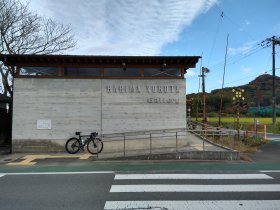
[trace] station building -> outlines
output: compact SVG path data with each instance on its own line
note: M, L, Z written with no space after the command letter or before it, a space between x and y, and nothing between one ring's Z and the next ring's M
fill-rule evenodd
M96 131L100 134L104 134L178 128L186 128L186 84L184 76L188 68L194 68L200 57L196 56L92 56L60 55L0 55L0 60L7 65L15 67L13 103L12 136L13 151L32 151L36 150L53 151L64 150L65 141L79 131L85 134Z

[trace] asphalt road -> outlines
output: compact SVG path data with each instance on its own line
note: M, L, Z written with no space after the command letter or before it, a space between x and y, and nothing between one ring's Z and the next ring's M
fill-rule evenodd
M0 210L37 209L45 210L78 209L92 209L96 210L103 209L152 209L156 210L179 209L274 209L280 209L280 141L276 139L268 144L261 146L258 153L250 154L253 162L231 161L213 161L209 162L197 161L180 161L102 162L97 162L92 159L82 160L78 158L64 159L47 159L29 160L37 163L33 165L8 166L10 156L4 158L0 165ZM135 174L146 174L152 174L148 179L142 176L134 178ZM160 174L172 174L162 178ZM229 179L228 175L235 175ZM27 161L19 159L18 162Z
M280 171L276 172L251 171L247 172L242 171L228 172L215 172L207 173L203 172L180 171L182 172L156 173L121 173L115 172L80 174L71 173L23 174L0 174L0 209L11 210L26 209L30 210L45 209L59 210L64 209L72 210L81 209L93 209L97 210L102 209L152 209L161 210L174 209L178 210L182 209L215 209L219 208L224 209L280 209Z
M6 175L0 178L0 184L1 188L0 195L0 209L7 210L16 210L21 209L36 210L41 209L60 210L65 209L69 210L86 209L103 209L106 198L113 180L113 174L84 174L68 175L55 174L51 175Z
M276 163L280 164L280 140L276 139L274 140L270 140L268 144L263 145L259 147L257 152L250 154L250 158L255 162L260 163Z

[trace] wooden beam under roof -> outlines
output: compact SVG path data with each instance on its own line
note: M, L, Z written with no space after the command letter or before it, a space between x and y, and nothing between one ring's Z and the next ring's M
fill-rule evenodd
M170 66L177 66L177 67L189 65L190 68L195 65L201 57L199 56L91 56L69 55L10 55L0 54L0 60L1 60L10 65L32 65L32 63L36 64L41 63L45 65L52 65L55 63L63 65L69 64L68 65L76 63L78 65L86 65L90 66L91 64L98 65L114 65L122 60L132 65L143 65L141 66L150 65L162 65L163 62Z

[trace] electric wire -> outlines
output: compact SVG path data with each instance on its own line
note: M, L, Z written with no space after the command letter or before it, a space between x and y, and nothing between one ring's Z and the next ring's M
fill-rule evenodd
M207 66L209 66L210 61L212 57L213 51L215 47L219 31L220 31L220 27L222 22L223 16L223 11L220 16L218 24L216 30L214 37L214 39L212 43L211 49L210 50L210 54L208 59Z
M232 56L229 56L227 65L232 65L238 63L238 62L247 58L263 50L268 47L269 47L269 45L265 46L260 45L255 43L256 44L252 44L252 46L247 46L249 48L246 52L246 45L244 47L244 53L238 53ZM218 25L216 31L213 43L211 49L208 63L207 67L209 64L211 56L212 58L212 53L216 43L217 37L217 35L220 29L221 21L224 17L233 25L238 29L242 28L241 26L234 21L232 19L220 6L216 3L215 2L214 6L219 12L221 14L220 17L221 17ZM226 85L241 81L252 77L256 77L256 75L260 75L259 73L254 75L243 78L233 81L224 84ZM211 69L215 67L220 70L223 64L222 60L221 62L215 64L210 66ZM251 34L245 31L242 31L252 40L256 40ZM199 78L199 82L198 93L200 90L200 80ZM279 54L277 54L277 57L279 57ZM272 71L273 70L269 70L268 72ZM275 35L278 36L280 35ZM275 68L278 69L280 68Z
M241 26L234 21L233 20L233 19L228 16L230 15L227 15L227 14L224 9L223 9L219 6L218 5L216 2L214 5L214 9L215 8L221 12L223 13L223 17L224 17L234 26L238 29L242 28ZM255 40L254 36L251 36L253 35L245 31L243 31L251 40Z
M230 65L234 64L260 51L266 48L266 47L259 46L255 46L255 47L242 54L237 54L233 56L229 56L227 60L227 64ZM217 68L218 69L222 67L223 65L223 61L219 61L221 62L215 64L211 66L210 67L210 68L215 69Z
M258 46L256 47L252 50L246 54L245 54L241 57L237 59L240 59L244 59L260 51L261 50L262 50L266 47L260 47ZM237 60L233 60L229 61L230 59L231 58L227 58L227 65L231 65L236 63L237 62L239 61ZM224 83L224 85L226 85L236 82L238 82L239 80L231 82L227 83ZM199 83L198 92L199 94L201 84L200 83L200 79L199 77ZM222 66L219 67L221 68L215 68L218 70L222 70ZM243 80L248 78L247 77L245 78L241 78L240 81ZM200 70L202 66L202 61L201 63L201 65ZM254 76L249 76L249 78L252 77ZM210 67L213 68L213 66ZM224 65L223 63L222 65Z
M225 85L227 85L238 82L243 81L241 80L246 80L250 78L254 78L261 75L266 74L269 72L272 72L272 68L271 70L263 71L265 72L260 72L256 74L247 76L248 77L244 77L230 82L225 83ZM218 84L217 86L214 86L213 89L214 90L217 88L219 88ZM280 67L278 67L274 69L279 70L280 68Z
M252 49L249 53L245 54L236 61L233 61L229 62L229 65L234 64L241 60L246 58L268 47L271 47L268 45L264 46L258 45L262 47L255 47L253 51ZM259 76L260 74L259 72L258 74L243 78L230 82L229 82L224 85L228 85L236 82L239 82L246 79L253 77ZM269 72L272 72L272 70L267 70L269 71L262 72L261 74ZM268 63L267 61L266 68L264 69L267 69ZM279 56L278 52L280 51L277 51L277 56ZM278 69L280 68L276 68L276 70ZM270 55L269 56L270 58Z

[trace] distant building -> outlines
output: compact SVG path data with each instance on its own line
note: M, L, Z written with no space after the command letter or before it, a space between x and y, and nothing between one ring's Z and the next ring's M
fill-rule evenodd
M188 68L194 68L200 56L79 56L57 55L0 55L0 59L7 65L17 66L14 82L14 91L12 137L13 151L32 151L36 150L55 151L64 150L65 141L77 131L81 131L86 134L95 131L103 134L160 129L179 128L186 127L186 101L185 92L186 86L184 76Z

